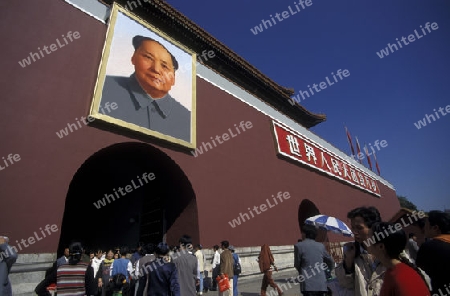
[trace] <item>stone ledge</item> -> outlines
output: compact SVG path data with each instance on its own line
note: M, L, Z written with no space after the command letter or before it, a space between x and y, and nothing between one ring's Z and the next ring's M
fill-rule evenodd
M44 279L46 270L53 265L56 260L56 253L28 254L20 254L19 252L17 261L12 267L9 277L12 285L13 295L18 295L22 296L35 295L34 290L37 285Z
M56 253L44 253L36 254L38 253L26 254L18 253L18 257L16 261L16 265L18 263L33 263L52 262L56 261Z
M16 296L36 296L36 293L34 293L34 290L38 283L34 284L35 283L19 283L21 284L17 284L13 285L13 295Z
M45 271L53 265L54 261L50 262L34 263L30 263L14 264L11 270L10 274L13 274L26 272Z

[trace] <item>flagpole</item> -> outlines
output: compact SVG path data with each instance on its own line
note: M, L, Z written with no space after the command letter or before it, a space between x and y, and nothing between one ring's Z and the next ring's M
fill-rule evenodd
M345 127L345 123L344 125L347 137L348 142L350 146L353 157L355 154L355 150L354 150L351 136L346 126Z
M375 151L373 151L374 159L375 159L376 167L379 177L380 175L380 170L377 160Z
M365 142L364 148L367 158L368 164L370 168L371 171L373 171L372 166L371 160L369 155L369 151L367 147L367 145Z
M358 151L357 157L360 164L362 164L362 162L359 157L359 155L361 152L361 150L359 142L357 137L355 135L357 146L357 153Z

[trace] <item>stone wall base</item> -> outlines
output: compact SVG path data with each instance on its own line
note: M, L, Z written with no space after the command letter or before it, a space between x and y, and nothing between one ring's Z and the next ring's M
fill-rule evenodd
M13 295L36 295L34 292L35 287L44 279L45 271L52 266L56 259L56 253L27 254L19 254L18 259L12 268L9 277L12 285Z

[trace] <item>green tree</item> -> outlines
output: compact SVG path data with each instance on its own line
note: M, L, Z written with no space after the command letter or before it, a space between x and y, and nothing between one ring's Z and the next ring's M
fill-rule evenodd
M406 208L414 211L418 211L417 206L407 199L407 197L403 196L396 195L400 203L400 205L402 208Z

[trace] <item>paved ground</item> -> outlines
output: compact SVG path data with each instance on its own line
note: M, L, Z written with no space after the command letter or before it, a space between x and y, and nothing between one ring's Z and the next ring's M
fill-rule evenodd
M284 293L283 296L301 296L299 285L289 284L286 279L297 275L295 270L291 270L289 271L282 271L273 273L273 279L280 287ZM238 282L238 287L239 295L244 296L260 296L260 292L263 275L261 273L261 276L257 278L251 279L244 279ZM218 295L218 292L210 291L207 293L203 296L214 296ZM277 295L279 294L269 293L273 290L270 286L267 290L267 296L272 295Z

